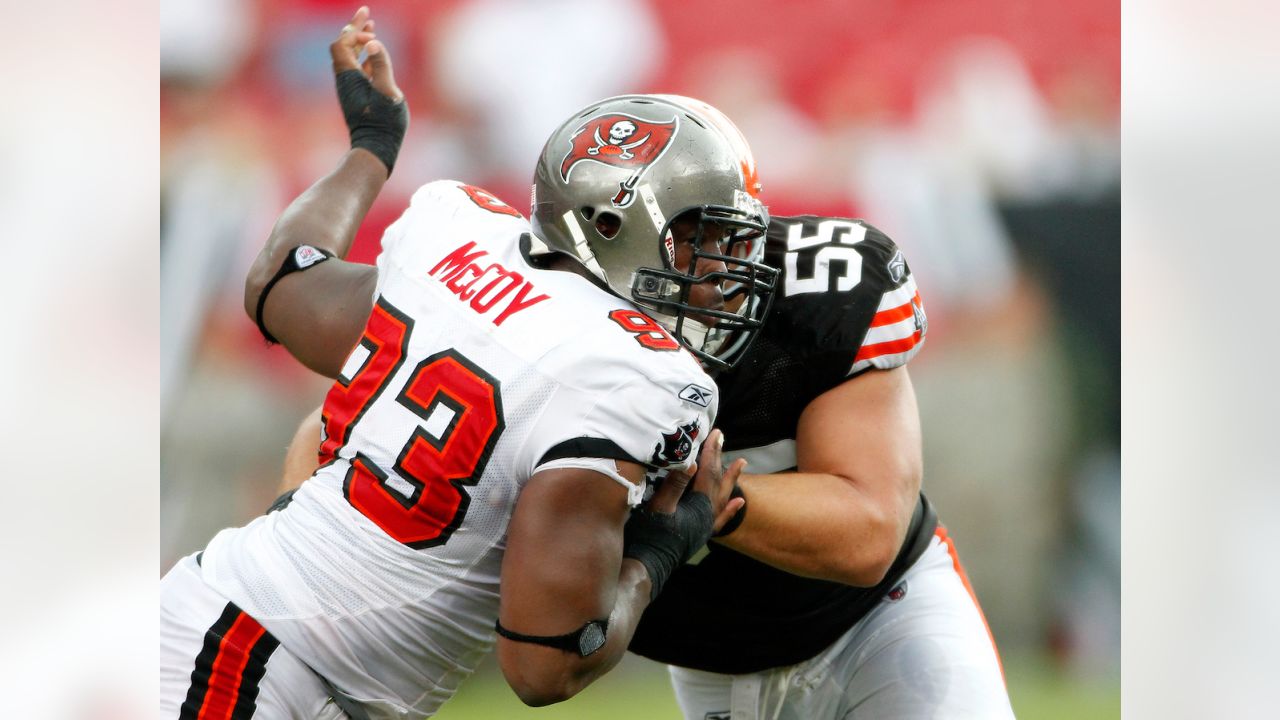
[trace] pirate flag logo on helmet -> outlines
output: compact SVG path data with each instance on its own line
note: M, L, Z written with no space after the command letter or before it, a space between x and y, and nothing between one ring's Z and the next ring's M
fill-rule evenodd
M570 136L571 147L561 163L561 179L567 183L573 169L581 161L593 161L619 168L632 170L631 176L620 183L619 191L612 200L613 205L620 208L629 206L634 201L634 189L647 168L663 154L678 130L678 118L674 117L666 123L652 122L621 113L609 113L588 119Z

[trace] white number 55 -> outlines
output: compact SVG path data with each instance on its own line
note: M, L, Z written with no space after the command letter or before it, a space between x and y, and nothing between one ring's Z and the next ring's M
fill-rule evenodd
M836 291L847 291L856 286L861 280L862 257L854 245L865 238L867 230L865 226L853 222L837 220L825 220L819 223L813 235L803 235L803 225L795 224L788 229L787 244L788 251L785 257L786 283L786 296L816 292L826 292L830 287L830 265L833 260L845 261L845 272L837 278ZM797 259L800 251L818 245L828 245L815 252L813 274L810 278L798 278ZM838 244L831 244L838 235Z

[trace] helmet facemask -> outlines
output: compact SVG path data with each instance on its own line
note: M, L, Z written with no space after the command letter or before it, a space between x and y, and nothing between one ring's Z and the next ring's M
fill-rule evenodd
M664 268L642 267L636 269L630 283L631 299L672 332L680 343L712 370L728 369L742 355L763 323L771 304L778 271L738 252L735 248L762 243L768 216L762 211L753 214L738 208L716 205L705 205L680 211L666 224L661 234ZM708 282L716 283L727 300L730 291L743 298L713 309L694 304L692 297L695 287ZM693 232L687 239L675 237L675 226L688 221L695 223ZM699 265L703 260L725 269L699 273ZM690 246L687 260L677 257L677 243ZM712 233L718 239L712 246L707 235Z

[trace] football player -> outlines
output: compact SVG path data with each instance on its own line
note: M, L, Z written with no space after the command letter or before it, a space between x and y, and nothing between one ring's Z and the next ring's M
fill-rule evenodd
M269 342L278 342L306 366L335 380L322 408L318 471L279 510L217 535L204 550L180 561L161 581L161 705L167 718L418 718L431 716L497 641L499 665L518 696L534 706L566 699L612 667L624 653L643 608L658 594L666 578L743 505L730 493L743 462L722 469L715 386L698 362L719 367L726 329L749 335L760 328L774 272L725 253L731 243L762 234L766 222L737 144L712 117L681 99L632 97L599 102L574 115L552 136L538 164L545 198L532 228L520 213L480 188L448 180L426 184L384 236L377 268L342 261L359 224L393 168L408 116L367 8L361 8L329 49L352 146L335 169L293 201L282 214L246 280L245 308ZM726 283L744 287L751 302L729 311L721 295ZM648 474L665 474L662 484L639 510Z
M701 554L676 571L659 598L647 608L629 649L668 664L680 707L687 719L778 718L821 720L854 717L1012 718L998 655L953 545L921 490L922 466L918 411L906 364L922 348L928 320L908 264L893 242L873 226L854 218L772 217L764 243L746 242L737 249L783 271L770 316L740 362L715 376L722 399L717 426L726 432L725 457L751 461L736 490L748 503Z

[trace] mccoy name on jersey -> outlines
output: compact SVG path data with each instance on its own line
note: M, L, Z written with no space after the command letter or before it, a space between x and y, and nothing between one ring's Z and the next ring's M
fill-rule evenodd
M723 398L718 425L725 433L725 461L746 456L750 472L769 473L796 469L795 433L801 412L814 398L862 372L903 366L922 348L928 323L911 271L898 247L875 227L858 220L801 216L770 219L764 261L783 270L772 310L763 329L738 365L716 378ZM712 542L705 558L677 570L643 617L629 649L657 661L714 672L739 674L792 664L811 657L836 639L875 605L928 546L937 522L923 494L914 514L902 549L882 583L867 589L791 575ZM711 651L699 639L711 636L720 638Z
M659 468L690 468L716 414L717 400L714 383L662 328L628 304L575 274L537 268L527 258L529 224L519 213L482 190L448 180L425 185L383 237L375 301L366 329L324 402L320 469L301 487L288 507L216 536L202 556L203 580L241 608L369 717L423 717L447 699L492 646L507 522L522 486L538 468L579 458L615 458ZM642 488L628 485L630 501L638 504Z

